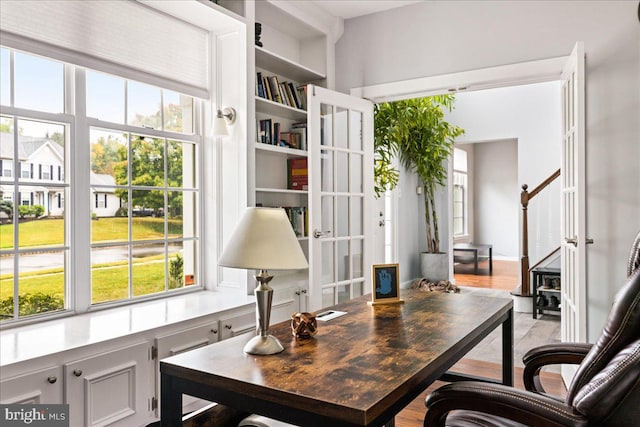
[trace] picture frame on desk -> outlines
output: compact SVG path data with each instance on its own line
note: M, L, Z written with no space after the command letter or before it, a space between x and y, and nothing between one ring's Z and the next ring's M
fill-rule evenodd
M399 278L399 264L374 264L372 267L372 301L368 303L372 305L387 304L393 304L404 303L404 301L400 299Z

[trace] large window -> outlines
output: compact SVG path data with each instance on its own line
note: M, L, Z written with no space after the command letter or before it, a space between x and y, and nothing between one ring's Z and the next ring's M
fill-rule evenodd
M195 120L198 104L193 97L113 76L87 70L3 47L1 51L1 65L0 174L0 322L6 323L65 310L80 312L95 304L119 303L171 294L188 286L199 287L199 212L200 198L198 162L201 141ZM73 152L87 152L88 162L74 162ZM89 224L90 234L88 239L78 235L83 224ZM72 105L86 116L67 110ZM86 93L86 98L79 98L78 93Z

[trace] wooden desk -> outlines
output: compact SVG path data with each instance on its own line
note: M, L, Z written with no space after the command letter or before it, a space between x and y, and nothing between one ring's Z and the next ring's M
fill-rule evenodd
M513 320L511 299L431 292L407 291L402 294L405 304L368 306L369 295L332 307L349 314L326 322L319 322L319 333L311 340L294 340L287 321L270 328L286 348L283 353L270 356L245 355L241 349L251 336L240 336L164 359L160 362L161 380L161 426L181 426L182 393L303 426L370 426L393 425L393 417L437 379L452 380L462 379L456 374L444 373L494 329L502 324L503 356L503 383L513 385Z
M474 274L478 275L478 269L479 251L488 251L489 267L489 274L492 274L492 245L486 244L459 243L454 244L454 256L456 252L472 252L474 255Z

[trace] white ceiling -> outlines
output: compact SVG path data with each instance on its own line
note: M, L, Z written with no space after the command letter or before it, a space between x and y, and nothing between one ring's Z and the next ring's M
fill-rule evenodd
M347 19L400 7L423 1L424 0L312 0L313 3L325 10L333 16L340 17Z

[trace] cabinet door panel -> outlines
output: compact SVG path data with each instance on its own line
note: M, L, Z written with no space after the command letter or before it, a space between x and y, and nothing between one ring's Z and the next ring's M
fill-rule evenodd
M154 378L153 373L154 365L149 356L151 347L149 343L139 343L125 348L76 361L65 365L65 379L66 401L70 406L70 425L99 426L108 425L119 426L142 425L151 419L152 414L149 410L149 403L153 395Z
M5 404L30 404L63 403L63 386L62 367L53 367L0 381L0 403Z

